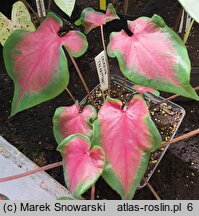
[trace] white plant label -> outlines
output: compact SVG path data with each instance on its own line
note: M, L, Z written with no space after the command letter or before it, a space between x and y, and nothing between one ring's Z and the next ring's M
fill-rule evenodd
M97 69L99 79L100 83L100 88L103 92L107 90L108 88L108 68L105 55L104 51L103 50L100 54L95 57L95 62Z

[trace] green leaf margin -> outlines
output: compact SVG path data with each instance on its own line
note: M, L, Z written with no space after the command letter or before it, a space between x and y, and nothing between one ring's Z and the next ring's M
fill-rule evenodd
M63 140L64 139L61 134L60 131L60 127L59 129L61 115L64 110L65 107L61 107L57 108L54 114L53 119L53 130L54 136L56 140L56 141L59 145ZM91 109L93 110L94 116L95 117L89 117L86 119L86 123L91 129L91 134L87 137L91 138L92 136L93 131L92 130L92 123L97 117L97 113L95 108L91 105L86 105ZM78 104L78 100L76 103Z
M162 142L162 139L160 134L149 114L145 118L145 122L150 132L153 136L151 141L152 145L152 147L151 151L145 151L143 156L141 162L140 166L135 177L135 180L133 181L131 186L127 198L125 195L125 191L118 178L114 172L111 168L111 166L107 158L106 157L106 162L104 170L102 174L102 176L109 186L114 190L120 195L122 199L128 199L128 200L132 199L146 171L150 157L151 152L157 150ZM100 121L98 119L94 121L93 128L93 133L94 135L93 142L101 146L101 142L100 138L101 136ZM121 103L119 99L115 99L108 97L106 99L116 103ZM136 95L132 98L141 98L144 102L144 100L140 95Z
M105 158L105 154L104 151L101 147L96 145L94 146L91 145L90 139L86 136L82 134L76 134L69 136L66 138L58 145L57 150L60 151L63 157L63 161L64 160L64 151L66 144L67 146L69 142L77 138L81 138L85 140L88 144L90 148L90 150L96 149L100 149L104 156ZM94 185L101 175L102 174L97 175L95 175L97 176L86 184L79 184L76 189L75 191L72 195L77 199L91 187ZM69 184L67 170L65 166L65 163L63 162L64 174L65 182L67 186L67 188L69 188Z
M183 88L177 87L173 85L169 82L161 82L153 80L150 80L141 75L134 73L128 68L126 66L125 61L123 57L121 52L118 50L111 52L109 47L111 46L109 44L108 47L107 51L109 56L113 58L113 57L117 57L121 71L124 75L126 77L130 80L139 85L151 87L159 90L166 91L172 93L176 93L182 96L188 97L197 100L199 100L199 98L195 91L191 86L189 83L190 81L190 76L191 66L188 54L186 48L181 39L173 30L166 25L164 21L160 16L156 15L154 15L151 19L151 21L159 27L161 28L161 32L162 30L172 41L173 46L179 56L181 56L181 59L178 59L184 64L178 64L177 68L174 69L177 70L177 79L180 80L180 81L183 86ZM110 41L111 41L114 35L118 33L114 32L110 34ZM148 20L150 18L146 17L142 17L142 19L144 19Z

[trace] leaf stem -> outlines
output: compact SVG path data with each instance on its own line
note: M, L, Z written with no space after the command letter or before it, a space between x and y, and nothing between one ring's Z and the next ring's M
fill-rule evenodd
M128 9L129 0L124 0L124 6L125 4L124 11L124 16L125 14L126 16ZM131 0L131 1L132 1L133 0Z
M102 91L103 102L105 102L106 98L105 97L105 93Z
M31 12L35 15L37 19L41 22L41 18L39 17L37 13L30 5L26 0L21 0L28 9L30 9Z
M72 100L76 103L76 101L74 97L68 88L66 88L67 93L68 93Z
M186 43L190 35L192 27L194 23L194 19L191 20L193 21L191 21L185 34L183 39L184 45Z
M180 21L182 16L183 11L183 7L182 6L179 10L179 11L176 18L175 17L174 31L177 32L179 28Z
M65 45L65 49L66 49L69 56L78 74L85 89L88 95L90 93L89 89L85 81L79 68L74 58L71 54L67 47Z
M95 184L94 184L91 189L91 200L95 200Z
M161 200L161 199L155 190L149 182L143 177L143 181L145 182L147 186L150 190L156 199L157 200Z
M108 68L107 74L108 72L108 96L110 96L110 67L107 54L105 42L104 36L104 32L103 25L101 25L100 28L102 43L105 55L105 59L107 64L107 70Z
M58 162L51 164L41 167L37 168L33 170L28 171L26 172L11 176L3 178L0 178L0 183L5 182L12 180L13 180L24 177L34 174L36 174L36 173L51 169L57 167L61 166L62 165L62 161Z
M199 128L197 129L182 135L171 140L167 142L163 142L160 146L159 148L165 148L167 146L176 142L178 142L191 137L194 136L198 135L199 133Z
M158 106L162 104L163 103L165 103L169 101L170 100L172 100L180 96L179 94L176 94L171 96L167 98L166 98L163 100L155 104L150 107L150 110L153 109ZM199 86L195 87L194 88L195 91L199 90Z
M48 3L47 13L48 12L49 12L51 8L52 2L52 0L49 0Z

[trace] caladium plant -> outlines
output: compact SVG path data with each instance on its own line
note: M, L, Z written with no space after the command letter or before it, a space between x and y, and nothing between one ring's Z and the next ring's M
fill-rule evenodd
M4 47L4 59L6 68L9 75L13 80L15 87L14 97L12 103L12 107L11 116L18 112L34 106L45 101L53 98L61 93L67 87L69 80L69 75L67 61L63 48L64 45L73 57L79 57L86 52L88 45L86 37L80 31L70 31L62 37L58 37L58 32L63 24L62 20L53 13L49 13L46 19L36 31L31 33L21 30L14 31L7 41Z
M93 110L89 107L85 107L82 113L83 117L79 115L79 108L78 104L73 105L64 109L60 108L57 110L54 119L55 126L56 130L60 126L64 129L62 137L67 137L58 145L58 150L62 152L64 168L66 185L76 198L80 196L94 184L101 174L110 186L120 194L123 199L131 199L133 196L146 170L150 156L150 152L158 148L161 142L161 137L150 117L147 105L141 96L135 96L130 103L128 107L122 109L122 102L116 99L107 98L104 104L98 114L98 119L94 121L93 126L94 131L90 137L90 139L83 134L88 125L85 124L85 118L90 120ZM93 129L89 128L89 133ZM64 117L60 118L61 114ZM106 166L105 163L105 157L106 159ZM90 149L92 143L92 149ZM98 169L96 166L98 164Z
M95 133L95 137L97 137L96 143L100 143L105 152L106 158L106 165L102 176L111 187L118 192L123 199L132 199L133 196L146 170L150 156L150 152L158 148L161 143L161 137L156 127L150 117L149 114L148 108L144 100L141 96L135 96L131 101L128 107L122 108L122 104L121 100L108 98L98 113L98 118L94 123Z
M150 117L148 109L143 97L135 96L127 107L123 107L120 100L107 97L103 105L97 114L93 106L87 104L81 112L78 102L69 107L61 107L56 110L53 120L55 138L58 144L57 150L61 152L63 158L64 174L67 187L71 191L75 198L79 197L94 184L101 175L112 188L124 199L131 199L144 174L147 167L151 152L157 149L161 142L161 137ZM69 80L67 61L63 47L69 52L69 56L78 57L86 52L88 44L85 36L80 31L70 31L61 36L58 33L63 24L62 20L53 13L49 13L47 17L38 29L32 33L21 30L15 30L4 45L4 60L9 76L14 80L15 90L11 115L36 105L57 96L67 87ZM138 85L134 87L141 95L145 92L155 92L152 88L175 93L195 99L199 98L189 83L190 69L190 61L185 47L180 39L164 22L159 16L155 15L151 18L142 17L134 21L128 21L129 29L134 35L128 35L123 31L116 33L112 33L108 49L109 57L117 57L121 70L126 77ZM93 28L100 26L103 32L103 25L114 19L118 19L114 8L110 3L105 14L96 11L91 8L87 8L82 12L80 20L87 34ZM65 2L56 0L57 5ZM73 4L76 1L69 1Z
M106 48L104 36L104 32L103 27L106 23L116 19L120 19L117 15L115 10L112 4L110 3L108 6L105 14L97 11L92 8L86 8L82 11L80 19L76 21L76 24L79 25L83 25L85 33L87 33L91 30L97 27L100 27L101 36L103 49L104 49L104 54L107 67L107 75L108 79L107 83L108 89L108 96L110 93L110 67L108 62L108 58Z
M65 138L69 136L70 135L80 133L85 135L89 137L91 137L92 133L92 122L96 119L97 115L97 113L94 107L90 105L85 106L83 110L81 111L80 112L80 107L78 103L76 102L75 104L69 107L61 107L57 109L53 118L54 128L54 134L58 144Z
M82 11L80 19L77 21L76 22L77 25L83 25L85 33L90 33L88 32L95 28L106 24L106 23L111 21L115 19L119 19L114 8L112 4L109 4L108 6L105 14L101 12L99 12L90 7L88 8L86 8Z
M166 25L162 18L156 15L151 18L143 17L139 18L134 21L128 21L129 30L134 34L130 36L123 31L116 33L112 33L110 37L110 42L108 46L108 53L110 57L117 57L121 71L128 79L139 85L148 86L160 90L173 93L176 93L180 95L198 100L198 96L189 83L190 81L190 71L191 67L190 62L186 48L178 35Z
M60 151L63 157L64 175L67 186L72 193L74 197L78 198L94 184L101 175L104 168L105 162L105 157L103 149L99 146L95 145L91 147L91 142L87 136L79 134L69 136L61 142L57 149Z

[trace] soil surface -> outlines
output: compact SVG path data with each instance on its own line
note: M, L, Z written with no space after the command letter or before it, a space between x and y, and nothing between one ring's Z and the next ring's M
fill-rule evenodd
M57 107L70 105L73 103L66 91L52 100L51 100L17 114L17 115L9 119L12 98L13 96L13 85L12 81L8 76L5 70L2 55L2 46L0 49L0 106L0 135L14 145L28 157L40 166L56 162L61 160L61 156L56 150L57 145L52 133L52 118ZM150 182L162 199L199 199L199 136L197 136L172 145L167 152L150 181ZM151 16L155 13L161 15L169 26L173 27L175 23L177 12L180 7L177 1L168 0L156 1L159 4L154 3L155 1L140 0L136 2L135 6L130 14L135 18L141 15L147 15ZM98 79L93 59L102 49L99 29L95 29L88 36L90 46L87 53L82 57L76 60L88 85L91 91L98 83ZM175 102L184 107L187 113L177 135L183 134L192 130L198 128L199 116L198 102L179 97ZM199 25L195 24L187 45L192 65L199 66L199 39ZM70 67L70 81L69 88L76 99L81 100L87 95L73 67ZM102 178L97 182L96 189L96 199L120 199L120 197L105 184ZM81 11L84 7L93 6L98 9L98 1L84 0L79 0L76 6L76 10L72 17L73 20L77 19ZM155 199L147 187L137 192L134 199ZM64 185L62 168L56 168L47 172ZM199 68L191 73L191 78L193 86L199 85ZM112 73L119 73L117 60L110 60ZM119 24L115 26L110 24L106 29L106 40L108 40L108 33L112 27L115 32L115 27L120 28ZM57 8L53 5L56 11L60 13ZM118 9L122 11L122 4ZM89 197L89 192L87 192L86 197ZM169 94L163 94L165 97Z

